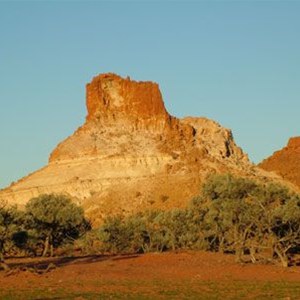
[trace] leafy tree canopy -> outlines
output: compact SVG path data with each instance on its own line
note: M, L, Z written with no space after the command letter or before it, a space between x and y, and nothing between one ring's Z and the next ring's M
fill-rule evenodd
M50 194L48 195L40 195L39 197L31 199L26 205L27 223L29 228L33 228L38 232L39 236L44 242L44 251L43 255L46 255L48 251L48 246L50 246L51 256L53 253L53 247L56 247L67 241L71 241L76 238L89 227L87 220L85 219L83 209L75 204L67 197L63 195Z

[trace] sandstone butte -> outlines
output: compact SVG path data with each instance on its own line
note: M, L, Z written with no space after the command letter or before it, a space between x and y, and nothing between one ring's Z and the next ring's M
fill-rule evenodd
M204 118L188 117L181 119L171 116L166 110L158 84L151 82L138 82L109 73L96 76L86 87L86 97L87 115L85 123L54 149L50 156L48 165L0 191L0 197L11 204L16 204L22 208L29 199L44 193L63 193L72 197L78 204L82 205L94 224L101 222L105 216L112 214L129 213L146 209L184 207L193 196L198 194L202 182L209 174L230 172L244 176L264 178L273 177L269 173L258 168L249 161L247 156L235 143L231 131L222 127L214 121Z
M300 188L300 137L294 137L289 139L288 145L281 150L274 152L274 154L268 158L262 161L258 166L268 171L272 171L276 173L285 179L291 182Z

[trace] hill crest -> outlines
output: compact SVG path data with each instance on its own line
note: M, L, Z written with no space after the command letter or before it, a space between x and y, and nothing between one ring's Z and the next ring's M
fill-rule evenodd
M275 152L269 157L263 160L258 166L267 171L271 171L283 177L284 179L289 181L294 184L300 188L300 136L290 138L286 146L282 149Z
M214 121L204 118L190 117L179 119L170 115L165 108L158 84L151 82L139 82L110 73L96 76L86 87L86 97L87 115L85 123L55 148L51 154L47 166L23 178L0 192L0 197L12 203L22 206L31 198L44 193L66 193L83 206L90 217L95 220L100 220L108 214L121 213L128 213L149 208L169 208L185 206L191 197L198 194L201 183L209 174L229 172L244 176L268 176L267 173L257 168L248 160L248 156L235 144L232 132Z

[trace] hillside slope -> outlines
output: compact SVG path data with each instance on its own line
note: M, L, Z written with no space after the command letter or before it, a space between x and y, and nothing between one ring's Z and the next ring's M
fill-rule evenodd
M258 166L268 171L272 171L283 177L285 179L291 182L300 188L300 137L294 137L289 139L287 146L282 149L278 151L274 152L274 154L262 161Z
M243 152L235 143L231 131L208 119L190 117L179 119L169 115L164 105L158 84L150 82L138 82L109 73L97 76L86 86L86 96L87 116L84 125L76 130L73 134L58 145L50 155L49 164L43 168L23 178L0 192L0 198L6 199L10 203L15 203L22 207L31 198L43 193L65 193L73 197L78 203L83 205L88 215L94 220L100 221L106 215L114 213L125 213L150 208L183 207L191 197L199 192L200 183L210 174L218 172L229 172L245 176L269 176L267 172L262 171L254 166Z

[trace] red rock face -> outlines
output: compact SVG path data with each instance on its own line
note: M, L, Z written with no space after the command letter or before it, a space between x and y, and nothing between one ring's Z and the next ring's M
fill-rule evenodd
M200 183L209 175L213 173L229 172L246 176L255 176L256 170L243 152L235 143L231 131L223 127L216 122L205 118L190 117L179 119L170 115L165 108L158 84L150 82L138 82L109 73L97 76L86 87L86 97L87 115L85 123L57 146L51 154L48 165L24 178L1 192L0 197L8 202L25 205L29 199L44 193L66 193L72 197L76 198L93 220L100 220L106 215L121 213L128 213L149 208L168 208L184 206L190 198L199 192ZM165 203L162 199L169 199Z
M300 137L292 137L291 139L290 137L287 148L292 149L300 149Z
M101 123L106 126L116 121L121 119L125 121L129 121L132 125L138 127L139 122L151 126L162 125L168 121L170 117L165 108L159 88L158 84L151 82L139 82L133 81L128 78L124 79L114 74L109 73L100 75L94 78L91 83L87 84L86 89L86 102L88 114L87 117L87 121L93 120Z
M62 142L58 146L50 155L50 162L58 160L71 159L86 157L94 157L100 155L108 155L112 152L122 153L125 149L112 149L111 145L119 145L116 136L122 137L131 137L135 139L140 136L148 136L152 144L156 144L153 140L165 140L167 143L161 142L158 146L161 150L165 149L183 147L184 143L188 144L192 142L195 130L191 125L180 122L180 120L170 115L166 110L158 84L151 82L139 82L124 78L114 74L109 73L96 76L86 87L86 97L87 115L85 124L76 131L74 135ZM131 152L132 143L127 139L126 151ZM147 153L147 149L139 149L143 152ZM107 140L110 145L106 145Z
M279 151L276 151L273 155L266 159L261 162L258 166L268 171L273 171L277 173L283 177L283 178L288 180L300 187L300 137L292 137L289 141L286 147Z

